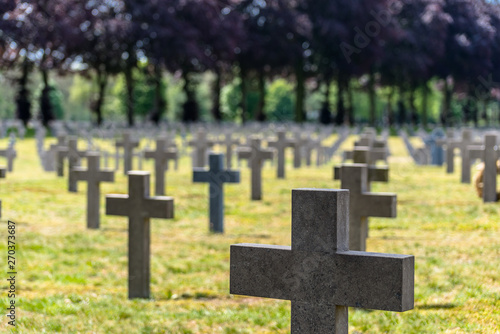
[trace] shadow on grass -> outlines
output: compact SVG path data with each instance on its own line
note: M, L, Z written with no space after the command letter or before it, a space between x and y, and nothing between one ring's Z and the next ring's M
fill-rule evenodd
M447 303L445 304L435 304L419 305L415 306L415 309L425 310L444 309L452 309L457 307L457 304Z

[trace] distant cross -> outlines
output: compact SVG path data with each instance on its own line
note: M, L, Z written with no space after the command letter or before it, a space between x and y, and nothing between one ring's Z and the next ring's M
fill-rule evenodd
M223 187L224 183L240 183L240 171L224 170L224 155L212 153L209 156L209 169L201 168L195 168L193 171L193 182L200 182L209 183L209 225L210 231L217 233L224 233L224 194Z
M483 180L483 202L498 202L497 187L497 162L499 158L499 148L497 144L498 137L494 134L485 135L485 142L483 154L484 167Z
M87 168L79 167L74 167L72 173L76 181L87 181L87 227L90 229L98 229L100 225L100 216L99 212L100 204L100 182L114 182L114 171L109 169L101 170L100 167L100 154L97 152L87 152Z
M453 173L454 169L454 152L456 148L460 149L460 153L462 162L461 183L470 183L471 176L470 167L470 160L469 160L467 147L472 145L481 144L473 140L473 135L472 130L468 129L464 129L462 132L462 140L448 139L446 143L447 149L447 173Z
M150 218L174 218L174 201L172 197L159 196L157 197L150 197L149 182L149 172L137 171L129 171L128 178L129 195L106 195L106 215L128 216L129 222L129 232L128 251L129 261L128 265L129 271L129 281L128 285L129 293L129 299L136 298L150 298Z
M285 152L286 148L290 148L294 147L295 140L286 138L286 131L282 130L277 130L277 139L273 141L268 141L268 146L277 149L277 178L284 179L285 177L285 163L286 161L285 156Z
M7 159L7 168L8 172L12 172L13 170L14 159L18 156L17 155L16 151L13 146L9 145L6 149L2 150L0 150L0 156L8 158Z
M387 162L387 149L370 147L366 146L355 146L352 151L344 151L343 160L353 160L354 163L363 163L371 165L375 165L378 161L382 161Z
M194 148L193 155L193 167L203 167L207 164L206 159L208 149L214 145L214 141L208 139L208 134L202 127L197 130L196 138L193 138L188 144Z
M66 145L66 136L58 136L57 139L57 143L55 148L56 166L57 176L62 177L64 176L64 159L67 157L68 153L68 149Z
M117 143L114 145L118 148L119 147L123 147L124 153L124 173L126 176L128 172L132 169L133 149L139 146L139 141L137 140L132 139L132 136L130 132L127 131L123 133L123 139L115 142Z
M349 244L352 249L362 251L366 251L366 239L368 236L368 217L396 217L397 202L397 198L395 194L379 194L370 192L370 186L368 180L368 169L366 164L345 164L341 166L341 188L350 190L350 223Z
M243 147L239 148L237 153L239 159L247 159L249 162L249 166L251 170L251 200L262 200L262 166L264 160L269 160L273 159L274 153L272 150L266 149L261 148L261 139L253 136L250 140L250 147Z
M5 167L0 167L0 178L5 178L6 176L6 171ZM0 219L2 216L2 203L0 199Z
M165 195L165 171L167 168L169 160L174 160L178 158L177 150L172 148L168 148L168 141L166 137L161 137L156 140L156 150L147 150L145 153L145 159L154 159L155 163L155 195Z
M308 140L308 136L303 134L300 132L296 132L293 146L294 150L294 157L293 164L295 169L300 168L302 163L302 151L304 147L307 144Z
M238 145L240 144L240 140L237 138L233 138L233 133L229 132L224 135L224 139L222 143L226 146L226 166L227 168L231 168L232 164L233 148L233 146Z
M77 192L77 180L74 173L72 172L74 168L79 166L81 158L86 156L87 151L79 151L77 147L78 141L77 137L69 137L68 142L67 152L69 171L68 184L68 188L69 192Z
M448 129L446 133L446 139L438 139L436 142L438 146L443 147L441 146L445 146L447 147L446 152L446 162L447 168L446 173L450 174L454 172L454 150L457 146L458 142L453 139L454 138L454 134L453 130L449 129Z
M248 244L232 245L230 251L230 293L258 297L291 300L291 334L329 333L348 334L348 307L352 307L400 312L412 309L414 305L414 257L405 255L370 253L349 250L349 193L345 190L295 189L292 193L292 247L283 246Z

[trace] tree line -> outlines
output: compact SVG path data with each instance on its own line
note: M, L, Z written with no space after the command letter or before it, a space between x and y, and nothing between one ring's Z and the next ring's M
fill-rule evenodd
M458 120L452 113L452 100L461 99L459 121L478 123L479 118L488 119L487 107L500 100L500 5L497 1L476 0L131 0L0 0L0 70L16 72L16 114L26 124L32 117L32 96L28 84L31 75L39 74L43 83L38 102L41 121L46 125L55 118L51 97L50 75L79 73L94 81L98 91L90 106L96 122L102 124L106 89L111 77L121 75L125 78L127 119L130 126L134 124L136 71L146 75L153 94L149 119L158 123L166 111L163 77L165 71L181 75L186 99L182 106L182 121L191 122L199 120L199 107L196 100L197 74L209 71L215 75L212 85L212 117L218 121L224 120L221 111L221 87L239 77L239 119L243 122L251 120L266 121L266 80L283 76L294 82L294 121L306 121L304 106L307 85L326 87L319 118L322 123L351 124L355 122L354 89L363 90L369 97L369 123L377 122L376 100L382 98L387 101L387 122L392 125L402 119L419 120L426 126L429 118L427 104L432 87L439 89L443 95L439 121L446 126ZM258 102L249 107L248 96L251 89L258 92ZM335 104L331 105L332 90L335 94ZM418 108L415 102L417 94L421 99Z

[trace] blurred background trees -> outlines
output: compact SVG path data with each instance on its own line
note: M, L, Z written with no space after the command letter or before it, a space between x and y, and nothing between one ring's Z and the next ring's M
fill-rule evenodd
M53 119L90 120L100 125L105 119L124 119L132 126L136 120L158 122L162 120L203 121L316 121L341 125L362 122L378 125L440 123L445 125L466 124L484 125L500 123L500 6L497 1L477 0L354 0L350 1L310 0L0 0L0 118L20 118L26 125L32 117L39 117L45 125Z

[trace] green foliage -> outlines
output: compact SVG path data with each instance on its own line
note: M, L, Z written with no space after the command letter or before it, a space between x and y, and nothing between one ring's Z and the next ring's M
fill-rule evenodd
M268 91L266 95L266 114L270 121L292 121L294 118L294 102L293 85L288 82L284 79L277 79L269 85Z

